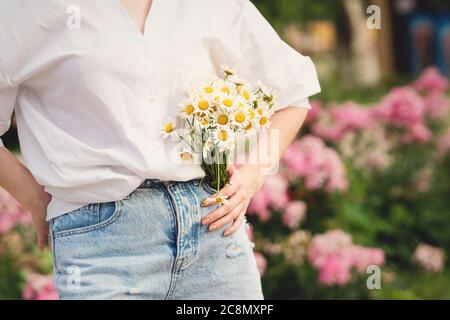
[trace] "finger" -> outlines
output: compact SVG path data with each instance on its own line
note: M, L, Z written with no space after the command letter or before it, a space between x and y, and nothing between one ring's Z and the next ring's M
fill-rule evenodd
M232 211L236 206L242 202L243 197L240 193L236 193L228 200L226 204L220 206L216 209L203 217L202 218L202 224L205 225L210 224Z
M237 231L243 222L245 215L245 210L244 210L240 212L237 218L236 218L231 226L224 230L224 236L228 236L232 234Z
M43 251L45 248L47 244L47 234L44 234L42 233L38 235L37 239L38 245L38 249L41 251Z
M214 231L221 228L238 217L239 213L244 210L245 206L245 205L241 203L233 209L230 213L224 216L209 226L209 231Z
M40 225L36 228L37 236L37 242L39 250L44 250L48 243L49 226L48 223L45 222L41 223L43 222L37 224Z
M201 201L201 206L203 207L207 207L217 203L214 201L209 201L209 199L213 199L219 196L231 197L238 189L238 184L232 184L228 183L217 193L216 193Z

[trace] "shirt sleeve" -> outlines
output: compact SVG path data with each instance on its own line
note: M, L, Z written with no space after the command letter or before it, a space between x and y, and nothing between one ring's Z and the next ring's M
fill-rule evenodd
M239 33L241 38L241 53L243 60L241 63L246 71L245 78L253 82L261 80L264 85L273 88L278 99L275 111L290 106L297 107L303 107L310 110L309 97L320 92L320 86L314 64L310 58L302 55L282 40L274 29L258 10L249 0L245 0L244 7L238 22Z
M18 90L18 86L10 84L8 80L0 72L0 147L4 147L1 137L9 128L11 123L11 118L14 108L16 100Z

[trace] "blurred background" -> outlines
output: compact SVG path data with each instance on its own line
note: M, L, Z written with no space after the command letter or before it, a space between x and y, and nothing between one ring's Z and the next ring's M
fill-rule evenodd
M450 34L450 0L252 0L285 41L303 54L311 56L318 67L323 92L315 97L304 128L282 159L282 167L278 175L270 177L252 201L248 211L249 229L261 275L266 298L289 299L450 299L450 270L447 258L450 252ZM5 192L0 188L0 299L57 299L51 280L52 264L50 251L40 253L35 246L29 215ZM6 146L20 155L14 124L3 138Z

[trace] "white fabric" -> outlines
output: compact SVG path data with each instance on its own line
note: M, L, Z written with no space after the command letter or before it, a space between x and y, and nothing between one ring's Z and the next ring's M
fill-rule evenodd
M162 143L159 130L165 119L176 114L179 102L192 81L205 79L218 72L222 64L233 67L252 83L259 80L276 90L280 101L278 109L290 106L309 108L308 97L320 91L315 68L310 59L296 52L283 41L249 0L154 0L143 35L139 31L131 17L119 0L0 0L0 137L9 128L11 115L15 109L22 155L25 163L36 179L53 197L48 207L47 218L49 219L87 204L117 200L129 194L146 178L183 181L204 176L200 166L177 164L170 161L171 144ZM78 5L81 21L79 30L76 26L72 4Z

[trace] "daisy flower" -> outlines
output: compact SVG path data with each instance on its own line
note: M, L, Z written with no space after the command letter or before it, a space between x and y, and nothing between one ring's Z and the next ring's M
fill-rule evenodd
M246 128L249 123L249 116L247 108L242 108L235 111L232 116L232 120L231 121L234 126L238 128L242 128L242 129Z
M182 119L189 119L193 117L194 115L195 110L194 103L192 100L193 99L183 99L179 106L180 108L179 117Z
M260 128L260 126L257 118L249 116L249 119L247 125L243 130L246 135L249 136L256 134Z
M219 151L224 152L222 151L232 150L234 146L234 135L230 129L226 127L225 127L217 129L213 132L213 136L214 144L218 147Z
M227 196L223 196L219 195L214 198L213 199L216 204L223 205L228 203L228 199L229 197Z
M196 115L201 117L211 111L214 104L214 101L209 97L203 96L199 96L193 101L194 111Z
M200 162L198 162L199 158L198 155L197 155L190 150L186 149L184 149L179 152L178 151L178 156L181 162L185 164L195 164Z
M208 81L203 81L199 83L196 90L197 90L197 96L199 96L205 99L206 100L210 101L214 100L215 97L219 91L218 85L217 84L217 80L212 80Z
M197 116L196 121L196 123L200 130L201 132L201 129L208 129L212 127L213 125L213 121L212 123L211 119L207 113L205 113L200 116Z
M252 91L244 85L245 86L240 86L238 90L239 90L239 94L244 98L246 102L251 101L252 101L254 97Z
M176 122L174 119L170 119L165 122L165 123L161 128L161 132L163 139L166 139L174 135L176 126Z
M271 108L272 105L264 101L258 101L256 111L255 109L258 126L262 129L266 129L270 126L270 122L269 120L273 113L273 111Z
M232 94L234 89L234 85L231 83L224 81L223 82L222 80L217 83L218 89L221 94L226 94L230 95Z
M230 110L234 107L237 106L235 96L234 96L230 94L222 93L220 97L219 106L224 109L227 110L227 109Z
M209 197L203 200L202 201L201 205L204 206L213 204L222 205L228 203L228 196L223 196L219 195L215 197Z
M229 112L224 112L221 110L217 110L212 116L214 123L218 125L219 126L227 126L230 124L231 118Z

